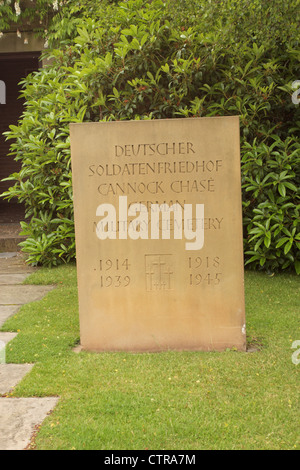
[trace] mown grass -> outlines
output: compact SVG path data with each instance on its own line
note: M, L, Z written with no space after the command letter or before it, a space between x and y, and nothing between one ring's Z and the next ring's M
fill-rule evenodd
M147 354L74 352L73 347L79 342L76 266L71 265L52 269L42 269L31 276L27 282L37 284L56 284L56 289L50 292L42 301L23 306L15 316L7 321L2 330L20 332L8 346L6 356L8 362L36 364L32 370L12 392L13 397L48 396L60 396L59 403L51 415L47 417L35 439L35 447L42 450L85 449L131 449L187 450L212 449L299 449L299 378L300 366L292 362L292 342L300 339L299 312L299 278L292 275L277 275L270 277L263 273L245 272L245 286L248 342L254 351L245 353L229 350L225 352L169 352Z

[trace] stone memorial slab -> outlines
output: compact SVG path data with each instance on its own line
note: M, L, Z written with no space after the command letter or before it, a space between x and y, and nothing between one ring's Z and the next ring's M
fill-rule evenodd
M239 117L203 118L70 124L74 200L81 344L85 350L105 351L220 350L233 347L244 351L246 346L245 325L240 158Z

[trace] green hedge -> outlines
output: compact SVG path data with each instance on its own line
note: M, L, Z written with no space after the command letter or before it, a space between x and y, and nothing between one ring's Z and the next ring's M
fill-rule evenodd
M4 196L8 198L17 197L26 204L28 221L22 224L27 239L23 244L29 263L53 265L74 259L75 254L69 133L69 122L168 118L231 115L240 115L241 140L245 260L247 266L272 272L283 269L300 271L299 230L300 106L292 102L292 83L300 78L298 25L299 21L299 0L266 2L262 0L186 1L130 1L124 2L84 2L72 1L55 16L48 36L50 48L47 55L52 61L51 65L29 76L24 82L25 110L18 126L12 126L6 137L12 140L11 151L22 164L22 170L9 178L14 184Z

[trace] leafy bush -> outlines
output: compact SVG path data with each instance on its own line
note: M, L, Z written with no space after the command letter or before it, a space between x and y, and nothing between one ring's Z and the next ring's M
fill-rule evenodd
M242 165L244 197L244 223L247 228L248 237L245 243L245 254L247 258L246 264L251 264L255 267L265 267L271 272L281 269L295 267L296 272L300 273L299 245L300 241L299 225L300 217L299 191L300 175L300 144L289 137L284 142L278 137L274 137L274 142L268 146L263 143L257 144L256 139L251 145L245 141L242 151Z
M22 224L27 240L22 244L30 262L51 265L75 258L72 194L72 177L70 163L69 122L111 120L150 119L226 115L240 115L241 133L245 260L250 267L272 270L299 268L299 172L300 149L298 139L300 124L300 107L292 103L292 83L300 76L298 31L299 17L298 0L266 2L262 0L189 1L177 2L130 0L118 4L88 1L84 2L71 1L54 17L48 36L51 48L46 56L53 62L47 67L29 76L24 82L25 110L18 126L12 126L6 137L13 140L11 151L22 163L22 170L9 178L14 184L4 197L17 197L26 203L28 221Z

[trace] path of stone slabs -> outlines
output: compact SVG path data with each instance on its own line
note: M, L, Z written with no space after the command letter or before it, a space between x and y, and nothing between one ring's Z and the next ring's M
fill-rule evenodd
M15 338L18 333L0 332L0 450L25 450L29 445L36 427L40 425L48 414L52 411L58 401L58 397L40 398L36 397L28 398L12 398L6 397L12 390L34 366L34 364L10 364L5 361L5 351L7 344ZM33 268L26 266L20 254L15 252L0 253L0 328L8 318L17 313L21 306L28 303L41 300L54 286L40 286L22 285L23 281L33 272Z

